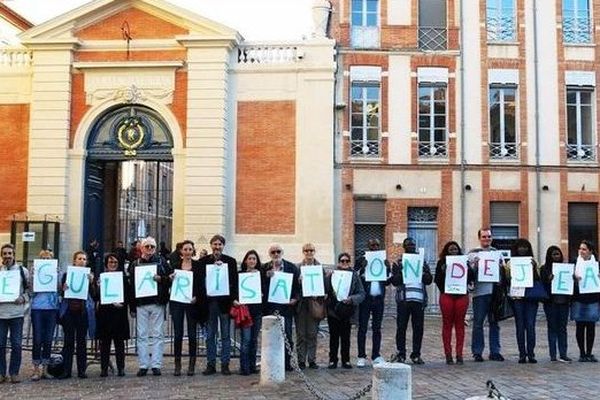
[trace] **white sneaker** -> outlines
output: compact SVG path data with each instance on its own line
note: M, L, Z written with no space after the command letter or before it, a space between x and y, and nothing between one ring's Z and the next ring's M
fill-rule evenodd
M367 363L367 362L366 358L358 358L356 364L356 365L358 368L362 368L366 367Z
M373 365L381 364L385 362L385 359L381 356L379 356L372 361Z

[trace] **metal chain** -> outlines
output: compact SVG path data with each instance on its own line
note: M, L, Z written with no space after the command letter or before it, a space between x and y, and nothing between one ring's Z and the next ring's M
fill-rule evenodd
M274 315L279 323L281 333L284 340L286 350L290 358L290 365L295 372L299 375L307 390L318 400L333 400L330 396L324 393L313 384L299 366L297 355L297 353L290 343L286 334L284 321L278 311L274 311ZM372 387L372 383L370 383L351 396L345 397L349 400L357 400L369 393Z

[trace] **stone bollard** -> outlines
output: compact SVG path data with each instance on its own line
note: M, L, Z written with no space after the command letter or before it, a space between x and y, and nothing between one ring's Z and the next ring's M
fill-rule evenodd
M392 363L386 362L373 366L373 377L372 400L412 400L412 374L411 367L402 363Z
M285 381L285 345L282 333L283 323L283 316L279 322L276 316L265 316L262 319L261 355L260 385L271 385L281 383Z

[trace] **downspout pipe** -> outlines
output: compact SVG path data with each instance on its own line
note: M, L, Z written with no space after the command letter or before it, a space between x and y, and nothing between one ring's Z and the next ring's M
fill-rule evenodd
M465 151L465 72L464 63L465 65L464 50L465 38L464 29L464 14L465 0L460 0L460 14L459 18L460 40L460 49L459 53L460 57L460 69L459 73L460 77L460 157L460 183L461 189L460 202L461 206L460 217L460 229L461 233L460 240L462 248L465 248L466 226L466 203L465 176L466 172Z
M538 0L533 0L533 41L534 63L534 83L535 87L534 91L535 105L535 168L536 190L536 228L537 256L538 260L542 260L542 245L541 240L542 236L541 231L542 226L541 215L541 183L540 160L540 123L539 100L539 67L538 44L538 9Z

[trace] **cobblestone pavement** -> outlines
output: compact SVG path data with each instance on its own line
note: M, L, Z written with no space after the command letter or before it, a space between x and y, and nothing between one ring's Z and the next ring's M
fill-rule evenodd
M441 322L439 318L431 317L426 320L426 328L423 349L424 366L413 366L413 398L430 400L463 399L477 395L485 395L485 381L491 378L502 392L513 400L522 399L532 400L553 399L596 399L600 390L600 364L574 362L569 365L549 362L545 321L538 320L536 353L539 364L517 364L517 354L513 319L501 323L501 335L505 362L493 362L475 363L467 356L464 366L447 366L444 361L440 334ZM310 395L305 391L299 378L292 372L285 384L274 388L266 388L258 386L258 376L243 377L235 374L228 377L217 375L208 378L198 374L194 377L172 377L172 358L166 358L162 377L134 377L137 368L135 357L129 356L127 360L127 377L99 378L99 365L91 365L88 370L89 379L81 380L76 378L66 381L55 380L35 382L27 380L18 385L5 384L0 386L0 399L121 399L243 399L247 400L278 399L311 399ZM307 370L307 376L334 399L342 400L370 382L372 368L345 370L339 369L331 371L326 368L328 341L327 336L320 336L318 360L321 366L318 371ZM388 359L394 350L395 319L386 317L383 330L384 341L383 354ZM574 324L569 326L569 355L573 358L578 355L574 334ZM29 374L30 353L24 353L23 377ZM354 327L351 354L355 363L356 345L356 330ZM467 328L465 356L470 355L470 328ZM237 360L232 360L232 370L237 369ZM202 358L198 369L203 369L205 363Z

